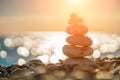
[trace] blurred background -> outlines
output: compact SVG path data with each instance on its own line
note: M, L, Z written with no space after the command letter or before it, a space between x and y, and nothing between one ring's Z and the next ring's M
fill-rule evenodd
M62 50L63 45L66 44L65 39L68 35L65 32L66 27L68 27L68 21L69 17L72 12L77 12L78 16L84 19L84 23L83 24L87 26L89 30L89 33L85 35L88 36L92 39L94 43L92 46L94 49L94 54L88 57L96 58L100 57L102 58L106 56L110 58L116 57L120 57L120 4L120 0L11 0L0 0L0 65L4 65L7 66L13 64L17 64L21 65L32 59L36 58L42 60L45 64L50 63L55 63L59 62L59 59L65 60L67 57L63 55Z
M65 60L67 57L63 54L62 49L62 48L66 43L65 39L68 35L67 33L60 31L62 32L54 31L46 31L41 32L33 32L21 33L17 33L6 35L0 37L0 64L6 66L13 64L17 64L21 65L24 64L29 61L33 59L37 59L41 60L44 64L53 63L59 63L59 60ZM91 46L94 50L94 51L93 55L89 56L86 57L91 58L97 59L95 58L100 58L102 59L106 57L107 58L116 58L120 57L120 34L112 34L97 32L89 32L89 33L85 35L88 36L93 40L93 45Z
M0 32L9 32L13 31L16 32L21 31L19 32L28 31L48 31L52 30L53 31L64 31L67 26L67 22L69 18L69 16L72 12L76 12L78 15L80 17L84 19L84 24L88 26L90 31L100 31L116 33L120 33L119 29L120 29L120 7L120 0L11 0L13 1L7 0L0 0Z

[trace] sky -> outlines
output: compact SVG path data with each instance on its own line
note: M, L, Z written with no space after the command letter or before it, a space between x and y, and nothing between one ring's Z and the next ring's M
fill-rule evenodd
M84 25L88 26L89 30L92 31L113 32L111 33L120 33L120 0L0 0L0 32L3 33L17 32L32 31L64 31L66 27L70 26L67 24L68 22L69 17L72 12L76 12L78 15L80 17L84 19Z

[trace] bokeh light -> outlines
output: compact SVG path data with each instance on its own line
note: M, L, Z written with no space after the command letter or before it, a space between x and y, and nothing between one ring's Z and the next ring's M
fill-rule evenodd
M99 50L94 50L93 55L92 53L93 58L100 58L101 54Z
M41 52L41 50L45 56L45 54L48 54L49 55L49 54L52 54L50 53L50 49L53 46L51 45L51 47L49 46L49 44L47 44L48 42L44 43L44 45L42 44L38 46L38 50ZM50 43L50 42L49 43Z
M1 44L0 50L1 50L0 54L1 60L4 60L9 64L17 63L18 58L19 59L25 57L23 58L27 61L26 62L32 59L34 59L36 58L40 60L44 63L46 64L51 63L59 63L60 60L64 60L63 61L68 57L63 54L62 49L65 44L67 44L65 40L67 36L70 36L64 32L32 32L28 34L14 35L15 36L9 35L8 34L7 38L2 39L4 40L3 42L5 46L5 47ZM93 45L91 46L94 50L94 52L90 57L90 58L94 58L113 57L119 57L120 55L120 35L116 34L100 33L92 32L85 35L89 37L93 40ZM17 54L16 52L17 50ZM13 56L13 60L12 58ZM16 61L14 61L15 59Z
M90 33L85 35L92 39L93 42L92 47L95 49L99 47L100 43L98 39L98 36L97 35L93 33Z
M107 53L109 48L109 45L105 44L104 44L100 46L100 52L103 53Z
M110 54L106 56L106 57L110 59L114 58L114 55Z
M51 58L47 55L41 55L43 56L39 56L35 59L37 59L41 60L44 64L48 64L49 62L49 58Z
M13 39L13 43L14 42L16 46L18 46L22 45L23 41L24 40L20 37L17 37Z
M50 57L50 62L53 63L59 63L59 59L60 55L59 58L57 54L56 56L55 54Z
M25 64L27 62L23 59L22 58L18 59L18 65L20 65L21 66Z
M10 48L15 46L15 45L12 38L7 38L4 40L4 44L5 46Z
M23 40L23 46L28 49L31 49L33 44L33 43L32 39L25 37Z
M22 56L27 57L29 56L29 50L27 48L23 47L18 47L17 49L17 53Z
M31 54L34 56L42 55L44 53L38 49L40 48L32 48L31 50Z
M2 59L5 59L7 56L7 52L3 50L1 52L0 50L0 55Z

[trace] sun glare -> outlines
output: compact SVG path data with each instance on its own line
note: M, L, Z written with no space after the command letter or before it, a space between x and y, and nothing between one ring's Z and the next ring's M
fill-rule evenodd
M83 5L85 2L85 0L68 0L69 4L74 6Z

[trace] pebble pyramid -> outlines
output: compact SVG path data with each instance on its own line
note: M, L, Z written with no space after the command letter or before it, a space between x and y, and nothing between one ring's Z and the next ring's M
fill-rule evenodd
M69 20L69 24L70 26L66 28L66 30L67 34L71 35L66 38L66 42L69 44L65 45L64 44L63 51L64 55L65 55L69 58L63 63L68 64L72 64L86 66L93 65L94 63L89 59L84 57L94 54L93 53L93 48L90 47L93 43L91 39L88 37L84 35L88 32L88 28L84 25L82 25L83 21L83 20L82 18L78 18L76 13L72 13L70 18Z

